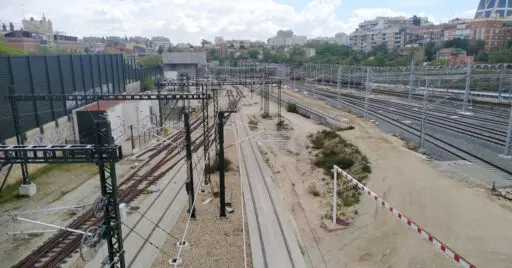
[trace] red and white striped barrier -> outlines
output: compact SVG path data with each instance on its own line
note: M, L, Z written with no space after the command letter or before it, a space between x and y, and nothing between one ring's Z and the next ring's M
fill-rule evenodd
M470 263L465 259L451 249L445 244L426 231L413 221L402 213L395 209L388 203L379 197L373 192L365 186L359 182L350 175L335 165L333 168L341 174L343 178L352 184L360 190L366 195L370 198L375 200L379 205L389 210L392 215L397 218L417 232L423 239L427 241L435 247L440 250L447 256L459 264L463 267L468 268L475 268L476 266Z

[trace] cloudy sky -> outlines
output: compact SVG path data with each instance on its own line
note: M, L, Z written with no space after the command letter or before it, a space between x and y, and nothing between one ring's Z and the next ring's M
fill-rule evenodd
M2 0L0 11L0 23L13 21L16 26L20 26L22 18L32 16L39 20L43 13L52 20L55 31L62 31L74 36L134 36L132 35L152 36L161 35L169 37L173 43L184 42L199 43L202 38L213 40L214 36L223 36L229 39L233 38L266 40L280 29L292 29L296 34L310 37L323 36L331 36L338 32L351 33L361 21L379 16L417 15L428 16L432 22L440 23L456 17L473 17L479 0L93 0L83 1L61 0Z

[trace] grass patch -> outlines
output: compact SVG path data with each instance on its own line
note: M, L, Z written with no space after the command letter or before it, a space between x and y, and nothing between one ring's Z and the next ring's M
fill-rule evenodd
M34 183L40 179L49 175L56 172L72 172L77 170L81 168L84 164L71 164L64 163L60 164L50 164L43 166L36 171L30 174L29 177L30 181ZM18 199L29 198L26 196L19 196L18 192L21 181L7 185L6 185L0 194L0 204L3 204L12 200ZM61 197L70 192L61 191Z
M332 167L336 165L350 174L359 181L364 184L372 170L368 159L356 146L342 138L338 133L332 130L323 130L314 134L310 134L308 138L314 150L312 153L315 157L314 161L314 165L319 168L323 169L325 175L332 178ZM343 186L337 194L344 207L350 207L359 203L361 194L359 190L351 186L344 180L337 181Z
M209 164L211 165L206 165L205 168L205 173L210 174L214 173L220 170L220 168L218 160L217 159L211 163ZM227 158L225 158L224 161L224 169L225 171L229 171L232 165L232 161Z

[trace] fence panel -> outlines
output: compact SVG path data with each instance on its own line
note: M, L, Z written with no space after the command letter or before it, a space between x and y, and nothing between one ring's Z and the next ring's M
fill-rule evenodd
M0 142L15 135L10 103L3 98L9 94L10 85L14 85L16 94L73 94L114 93L122 93L126 91L125 87L126 83L144 80L146 76L155 76L161 74L161 69L157 67L145 68L138 68L133 58L125 60L121 54L107 54L103 55L76 55L16 56L12 57L0 56ZM64 116L83 103L59 101L18 102L20 129L22 133L40 126ZM9 60L11 62L13 79L10 78Z
M34 94L49 94L49 86L47 74L47 70L45 60L45 56L29 56L30 66L31 69L33 90ZM41 127L44 123L52 121L52 110L49 101L35 101L36 111L35 116ZM24 105L26 103L20 103L20 106Z
M49 84L49 94L64 94L64 88L62 72L59 67L59 62L60 56L52 55L50 56L46 56L46 63L48 72ZM55 101L50 105L53 106L55 119L59 118L66 115L65 101Z
M0 59L0 143L2 143L8 138L14 136L14 129L11 108L9 102L5 100L5 96L9 95L9 88L12 83L10 78L9 61L9 57L1 56Z
M32 78L30 74L29 65L29 57L11 57L11 63L13 74L15 89L15 93L20 94L33 94L32 89ZM20 124L20 131L24 132L39 126L36 121L35 112L35 107L34 102L25 102L21 104L18 104L18 108Z

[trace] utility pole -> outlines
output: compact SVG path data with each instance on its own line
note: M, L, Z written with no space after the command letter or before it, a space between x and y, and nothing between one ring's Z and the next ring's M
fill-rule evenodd
M219 148L220 146L218 163L219 173L219 200L220 208L219 217L226 217L225 191L225 173L224 166L225 168L224 149L224 130L223 132L224 124L224 112L220 111L218 113L218 120L217 122L218 126L217 128L218 132Z
M194 219L196 218L194 203L195 193L194 191L193 172L192 151L191 146L191 132L189 118L189 114L186 110L183 115L184 121L185 133L186 155L187 173L186 190L189 197L189 206L188 213L190 213L190 217ZM203 142L208 142L207 140Z
M463 104L463 111L461 112L466 113L467 111L467 105L470 92L471 74L471 61L469 61L467 67L466 81L464 97Z
M411 100L412 100L412 94L414 82L414 60L412 60L411 63L410 73L410 77L409 94L408 99Z
M424 97L424 101L423 114L421 123L420 136L419 148L421 149L424 147L425 131L425 127L427 119L428 107L428 100L429 84L429 80L426 80L425 83L426 83L425 88Z

